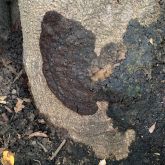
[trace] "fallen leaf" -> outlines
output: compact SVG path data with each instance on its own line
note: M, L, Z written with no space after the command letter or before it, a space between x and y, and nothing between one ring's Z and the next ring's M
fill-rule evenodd
M14 153L10 152L12 151L4 150L2 154L2 156L1 161L2 165L14 165Z
M104 158L102 161L101 159L98 165L106 165L106 160Z
M156 121L149 129L149 133L153 133L155 129L156 125Z
M21 111L22 111L22 110L25 106L23 104L24 101L22 99L18 98L17 98L17 102L15 108L14 106L14 111L17 113Z
M34 132L28 136L30 137L28 138L37 137L46 137L44 138L48 137L48 135L42 132L38 131L39 132Z
M4 100L8 97L6 96L0 96L0 104L5 104L8 103Z

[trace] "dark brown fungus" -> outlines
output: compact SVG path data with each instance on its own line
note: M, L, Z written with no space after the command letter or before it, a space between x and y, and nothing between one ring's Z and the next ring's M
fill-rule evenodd
M43 72L47 82L48 86L51 90L56 96L65 106L81 115L90 115L94 114L97 110L97 106L96 102L105 98L104 94L100 92L102 85L100 82L102 82L109 77L112 73L116 63L118 63L125 58L123 50L125 49L122 44L109 43L102 48L99 56L97 57L94 51L95 47L95 35L90 31L86 29L77 21L63 17L62 15L54 11L50 11L45 14L41 26L42 29L40 39L40 48L43 60Z
M91 90L92 87L89 72L91 63L94 58L96 58L96 54L94 53L95 43L95 38L94 34L90 31L85 29L80 23L64 17L55 11L51 11L46 13L43 19L42 24L42 30L40 38L40 47L43 60L43 72L49 87L59 100L61 100L63 104L72 110L82 115L90 115L94 114L97 110L96 100L96 96L95 92Z

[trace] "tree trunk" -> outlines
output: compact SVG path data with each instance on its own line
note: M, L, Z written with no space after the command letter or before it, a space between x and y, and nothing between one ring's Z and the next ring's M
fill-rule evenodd
M135 131L127 127L124 132L114 125L114 121L110 116L108 111L112 105L119 109L136 99L142 99L150 90L150 84L145 83L145 88L142 88L144 84L138 76L141 75L150 81L151 77L152 49L149 42L152 42L147 35L143 34L145 27L150 26L159 18L160 11L158 2L155 0L124 0L120 1L114 0L92 0L88 1L84 0L54 0L19 0L20 14L23 33L24 65L29 79L29 83L36 105L41 113L47 116L48 120L56 126L66 129L71 137L75 140L86 144L92 146L96 154L100 157L104 158L114 154L117 160L127 157L130 144L135 140ZM137 112L132 115L136 116Z

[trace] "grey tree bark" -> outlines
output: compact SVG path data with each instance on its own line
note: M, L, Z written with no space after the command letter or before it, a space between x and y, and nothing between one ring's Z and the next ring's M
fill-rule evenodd
M66 129L71 137L75 140L86 144L92 146L96 154L100 157L104 158L114 154L117 160L127 157L129 151L129 147L134 140L136 135L134 129L127 129L124 133L114 126L113 119L106 115L110 104L121 100L121 98L125 98L127 102L131 101L131 98L140 97L143 92L139 86L134 82L132 86L127 81L130 76L140 70L151 79L151 63L152 59L150 51L150 46L145 47L141 46L139 52L139 42L150 42L145 37L142 41L138 40L138 34L141 34L143 27L149 26L158 19L160 12L159 5L156 0L124 0L120 2L113 0L40 0L19 0L19 4L23 34L24 61L25 69L29 79L29 83L36 105L41 113L47 116L48 120L56 126ZM112 79L112 84L108 81L121 69L122 74L118 75L118 80ZM111 98L112 96L120 95L118 99ZM144 50L148 50L149 53L145 54ZM144 90L148 90L147 85ZM107 87L107 81L110 86ZM145 55L145 60L142 58ZM130 28L127 27L131 24Z

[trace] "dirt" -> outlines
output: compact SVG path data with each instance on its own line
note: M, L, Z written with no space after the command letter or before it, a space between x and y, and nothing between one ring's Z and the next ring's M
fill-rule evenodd
M28 79L24 70L22 62L22 35L21 30L17 29L10 32L7 43L0 47L0 96L7 96L5 104L0 104L0 148L6 148L15 153L15 165L35 165L39 164L46 165L98 165L99 161L90 147L73 141L67 136L63 130L56 128L47 122L46 118L39 113L31 96L28 84ZM128 128L132 128L136 130L136 137L135 141L129 148L130 152L128 157L125 159L117 162L112 155L110 160L106 160L108 165L165 165L165 78L165 48L164 11L157 22L150 25L150 27L142 27L137 21L133 20L128 27L124 42L127 47L127 51L137 54L138 49L144 49L148 52L143 61L148 60L152 65L151 67L152 73L146 73L144 67L136 71L135 77L138 77L141 90L137 89L142 96L141 99L137 98L134 98L134 93L130 93L131 99L128 96L123 103L123 95L119 96L111 91L111 95L107 94L113 102L109 108L107 115L113 119L116 126L120 128L123 131ZM116 82L116 77L115 73L112 78L107 80L113 86L118 90L121 89L121 93L128 93L129 87L125 80L127 78L129 69L127 64L133 65L131 62L131 56L127 56L126 65L121 66L121 70L116 70L116 74L119 72L123 72L123 77L122 82ZM23 102L24 108L20 112L16 113L14 109L18 98L25 101ZM66 142L56 157L52 161L50 158L65 138ZM43 133L48 137L36 137L28 138L31 134L39 131ZM151 46L145 48L145 36L154 39L155 45L151 39ZM149 128L156 122L156 126L152 133L149 132ZM139 47L139 42L133 39L140 39L143 44ZM131 84L130 88L135 88L136 83ZM151 52L155 57L150 61ZM128 79L133 82L134 82L134 77ZM160 1L161 5L164 5L163 1ZM133 33L138 30L137 34ZM125 85L120 86L121 83ZM150 65L145 66L150 67ZM119 86L124 88L119 88Z

